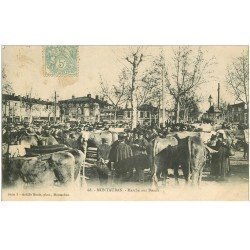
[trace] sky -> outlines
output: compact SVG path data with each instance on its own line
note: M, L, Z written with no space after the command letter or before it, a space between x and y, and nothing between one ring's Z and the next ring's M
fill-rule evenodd
M110 84L117 84L118 76L124 66L128 66L125 57L130 51L136 48L132 46L79 46L79 71L78 76L72 77L73 76L58 77L46 76L44 73L44 65L43 46L2 46L2 65L5 69L6 77L5 81L12 83L13 88L16 95L24 95L31 92L32 96L44 99L50 99L53 95L54 91L57 91L58 99L64 99L71 98L73 95L77 97L84 96L90 93L94 96L99 93L99 74ZM216 64L212 66L214 78L208 80L208 82L200 87L197 91L198 95L202 96L203 100L200 106L203 111L209 107L208 98L211 93L215 103L217 99L217 84L220 83L221 87L221 98L225 101L231 103L235 103L235 98L230 92L225 82L226 70L227 65L232 63L233 58L240 56L243 50L248 48L243 46L200 46L206 53L206 58L216 57ZM159 54L162 49L164 53L166 60L171 60L173 50L176 46L143 46L142 50L146 57L141 67L144 69L148 67L153 57ZM191 47L195 50L199 48L196 46Z

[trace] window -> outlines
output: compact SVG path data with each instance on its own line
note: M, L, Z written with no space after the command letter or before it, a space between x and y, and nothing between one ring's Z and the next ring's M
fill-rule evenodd
M127 117L130 118L131 116L130 111L127 111Z
M142 118L143 118L143 111L140 111L139 117Z

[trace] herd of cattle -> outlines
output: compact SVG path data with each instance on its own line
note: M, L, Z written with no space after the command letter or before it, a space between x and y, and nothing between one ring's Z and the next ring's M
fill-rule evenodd
M62 134L56 138L50 134L46 136L38 136L35 134L25 134L18 135L18 144L9 143L11 134L3 135L3 149L2 153L3 159L3 185L27 184L32 185L57 185L80 184L81 186L86 184L85 175L87 167L95 168L95 164L89 164L86 158L90 144L94 143L97 148L102 142L104 137L109 145L111 145L118 140L119 131L75 131L69 138L68 134ZM149 141L145 154L134 155L124 161L124 173L135 170L138 175L142 174L142 181L144 177L143 174L147 168L150 173L152 182L156 187L161 178L164 184L168 173L168 169L173 169L176 182L178 182L180 167L186 182L190 181L195 185L201 183L203 169L211 157L211 155L221 153L207 146L212 136L218 132L222 134L227 146L228 150L234 146L235 142L225 131L209 132L190 132L184 131L171 133L163 138L156 136ZM116 176L111 174L110 177ZM225 151L220 152L225 154Z

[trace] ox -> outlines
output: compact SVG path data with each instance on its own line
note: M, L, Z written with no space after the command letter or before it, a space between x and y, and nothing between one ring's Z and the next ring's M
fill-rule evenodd
M149 157L151 165L152 182L154 187L158 187L158 178L159 180L161 173L163 176L164 180L164 184L165 184L168 171L168 168L174 168L174 163L176 163L177 149L178 141L175 137L171 136L167 136L166 138L155 138L152 142L152 146L151 148Z
M192 180L192 184L200 184L202 176L203 169L206 163L207 150L202 140L199 136L188 136L185 138L181 139L177 137L178 142L177 153L177 161L175 164L175 170L174 172L176 181L178 182L178 166L180 165L182 169L185 180L188 183L191 178Z
M58 143L56 139L52 136L51 135L45 136L37 136L36 134L32 134L30 135L22 135L19 140L19 144L25 146L26 148L30 148L30 146L47 145L57 145Z
M110 145L115 141L118 139L118 134L114 132L106 131L97 132L81 131L83 132L79 132L68 134L64 134L63 138L61 142L62 143L70 147L77 148L79 149L79 144L82 144L83 140L88 141L88 146L97 146L101 145L102 141L102 137L103 138L107 139L108 143L108 145Z
M176 182L178 183L179 174L178 170L180 165L186 182L187 184L191 178L192 180L192 184L200 184L202 176L202 172L204 167L206 163L206 157L207 151L205 146L201 138L197 135L193 135L191 136L187 136L183 138L179 138L178 135L174 136L168 136L165 138L157 138L152 142L153 144L151 152L151 163L152 181L154 187L158 187L158 180L162 174L164 185L166 182L166 177L168 173L168 169L170 168L174 169L174 174Z
M36 184L43 185L41 184L51 185L55 182L61 184L59 185L77 184L80 176L80 171L84 161L84 154L79 150L71 149L67 149L69 150L60 151L52 153L39 155L30 157L26 157L6 158L6 161L3 161L4 165L3 170L3 174L4 178L3 180L4 184L10 185L15 184L19 181L22 180L23 183L30 184Z

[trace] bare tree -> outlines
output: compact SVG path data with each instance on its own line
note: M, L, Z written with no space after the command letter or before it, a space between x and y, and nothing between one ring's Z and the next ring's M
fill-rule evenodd
M6 67L4 65L2 68L2 93L7 94L12 94L13 92L13 88L11 83L6 81L7 77L6 71Z
M2 85L2 93L5 94L12 94L13 92L12 84L8 82L3 82Z
M249 100L249 60L248 51L243 51L241 56L238 57L234 59L231 65L228 65L227 69L227 73L226 80L232 92L235 96L236 100L244 102L247 106L248 108Z
M176 107L176 122L178 123L180 119L180 102L182 97L189 94L194 91L202 84L207 82L207 76L211 76L212 71L210 70L210 66L214 64L214 57L210 59L205 59L205 54L200 48L196 51L191 48L187 46L179 46L178 49L173 50L174 55L172 59L168 63L166 68L167 76L167 88L175 101Z
M124 68L119 76L118 84L110 85L107 82L100 74L100 95L111 103L115 110L115 120L116 122L117 112L118 108L122 105L127 102L129 98L128 81L126 70Z
M137 79L139 67L143 60L144 55L143 55L141 51L141 47L136 47L138 48L134 51L130 51L132 52L125 58L128 63L130 64L131 74L130 96L131 105L132 109L132 114L131 118L132 124L132 128L135 128L137 124L137 109L138 105L136 95L136 87L138 79Z
M160 54L160 55L155 57L152 62L149 68L149 69L144 72L144 76L142 79L142 83L144 83L145 87L143 86L141 93L143 93L142 103L143 102L150 102L157 106L158 106L159 118L159 126L160 124L160 116L161 104L162 106L162 118L163 125L164 127L166 118L165 113L165 107L168 101L165 94L166 94L166 70L165 61L162 50Z
M153 103L159 103L159 98L161 98L162 94L162 78L167 76L163 76L165 73L164 67L165 67L164 59L162 55L162 54L152 60L154 61L151 64L149 69L144 72L144 76L142 77L141 92L140 90L141 96L139 96L140 105L144 103L152 102Z
M192 92L188 95L183 95L180 99L180 108L183 112L183 114L182 118L183 122L187 122L191 119L197 119L199 114L199 103L204 99L200 96L197 96L195 92Z

